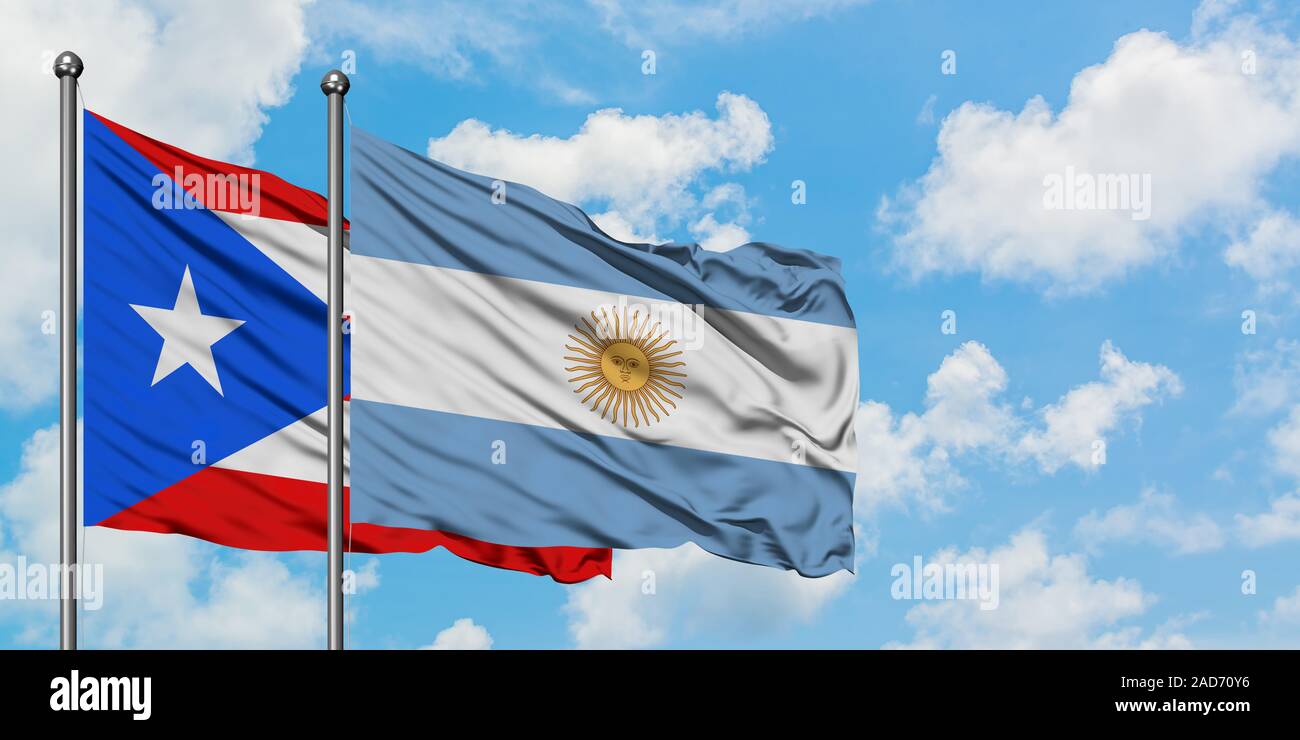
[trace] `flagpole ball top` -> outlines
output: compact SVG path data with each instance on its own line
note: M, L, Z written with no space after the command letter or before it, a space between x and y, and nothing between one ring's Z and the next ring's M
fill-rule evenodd
M61 78L66 76L70 76L75 79L80 76L84 68L82 60L76 53L69 51L65 51L57 56L54 61L53 70L56 77Z
M346 95L350 87L350 82L346 74L338 70L331 70L324 75L321 82L321 90L327 96L333 94Z

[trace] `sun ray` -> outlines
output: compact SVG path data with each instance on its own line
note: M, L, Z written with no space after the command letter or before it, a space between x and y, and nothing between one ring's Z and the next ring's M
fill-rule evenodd
M593 410L604 398L608 394L612 392L613 387L610 385L597 386L589 395L580 401L585 405L590 398L599 394L593 403Z
M656 407L666 416L670 413L663 405L654 392L649 392L643 395L648 402L648 406ZM656 420L660 420L658 414L655 414Z
M667 382L674 386L683 388L686 387L682 384L671 381L665 381L655 380L648 383L651 386L681 399L683 397L663 383Z
M606 400L605 406L602 410L600 418L604 418L610 407L617 393L611 393ZM617 390L611 385L610 388L613 390Z
M599 345L594 338L590 336L584 331L580 329L575 324L575 329L585 338L581 339L573 334L568 337L587 350L598 356L603 352L604 348Z
M653 346L646 351L647 357L655 357L662 353L674 344L676 344L676 340L671 340L666 343L661 345ZM662 340L664 337L660 337Z
M683 351L679 350L675 352L664 354L653 354L648 356L652 362L658 362L683 354Z
M675 409L677 404L664 393L670 393L675 396L682 398L679 395L669 390L661 388L655 385L647 384L654 396L663 400Z
M650 415L655 416L655 421L659 421L660 417L650 407L646 399L646 394L638 394L635 398L636 405L641 409L641 414L647 425L650 423L649 419Z
M632 342L644 350L644 339L659 327L659 322L655 320L652 324L648 315L647 319L636 336L632 338Z
M566 348L576 351L589 353L599 358L601 350L597 345L593 344L589 338L584 333L581 338L572 334L567 336L579 346L575 347L571 345L565 344ZM575 331L577 329L575 324Z
M601 329L598 329L596 325L600 325L600 320L596 318L593 311L592 317L596 324L595 326L584 317L582 317L582 323L588 328L585 331L575 325L575 327L585 336L595 343L598 348L602 351L610 344L609 340L604 336L607 332Z
M633 344L637 344L637 340L642 336L649 325L652 317L648 314L637 314L636 317L639 320L634 324L632 329L629 333L629 339Z
M586 317L579 317L593 335L599 336L607 332L597 329L592 323L588 321ZM594 311L590 312L591 320L597 325L601 325L601 320L596 316ZM606 343L602 340L602 347Z
M600 379L594 379L575 389L573 393L580 393L589 388L593 386L599 386L603 385ZM569 382L575 382L572 378Z
M610 317L604 307L601 307L601 314L605 319L604 325L609 328L612 337L615 337L619 336L616 321Z

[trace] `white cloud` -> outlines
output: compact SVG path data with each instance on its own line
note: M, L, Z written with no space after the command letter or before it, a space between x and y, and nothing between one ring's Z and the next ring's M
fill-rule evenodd
M380 583L379 566L379 559L374 556L366 557L365 561L360 568L352 568L351 560L345 561L345 567L353 572L353 585L357 594L373 590L379 587Z
M1292 407L1286 419L1281 422L1268 432L1267 438L1273 453L1273 466L1280 472L1300 478L1300 403Z
M151 614L132 614L129 622L119 616L116 624L127 625L134 633L130 645L178 648L198 648L229 647L265 649L320 648L325 642L325 595L314 578L292 573L282 560L265 553L244 553L227 562L215 560L208 564L206 573L199 571L210 583L205 594L182 598L167 609ZM115 570L130 567L141 568L139 560L120 564ZM96 614L88 618L88 626L93 627ZM147 535L121 534L138 539Z
M938 99L937 95L931 94L926 99L917 115L916 120L917 124L928 126L934 124L935 120L935 109Z
M564 610L568 614L570 632L578 648L646 648L693 637L731 638L769 633L809 621L853 583L855 577L844 570L819 579L802 578L797 573L731 561L705 552L691 543L677 548L617 551L613 570L620 575L613 580L595 579L571 588Z
M583 106L591 106L597 102L597 96L589 90L563 80L552 74L543 74L539 79L538 83L541 89L549 95L568 105Z
M758 104L746 96L724 92L717 97L718 116L712 118L700 111L683 114L629 116L619 109L604 109L590 114L578 132L567 138L536 135L526 136L491 127L475 118L463 121L444 137L429 139L428 155L453 166L535 187L553 197L582 205L607 208L599 222L615 236L654 234L658 226L673 228L689 217L704 219L703 209L712 212L735 203L735 188L727 188L710 201L711 192L702 199L691 191L710 172L746 171L763 162L773 143L770 120ZM705 236L735 237L735 232L723 233L717 221L700 225Z
M487 630L469 618L461 618L454 621L452 626L441 631L437 634L433 643L420 649L435 650L490 650L493 644L493 639Z
M796 3L769 2L765 0L662 0L648 3L631 0L588 0L598 13L605 28L631 45L679 43L685 39L702 38L732 39L768 29L784 23L797 22L828 15L841 9L864 4L870 0L802 0Z
M321 47L333 48L358 41L363 51L356 61L359 71L372 61L420 66L440 76L456 79L471 78L480 59L497 64L511 59L535 41L526 30L530 4L488 4L458 0L435 0L418 3L406 2L363 3L350 0L327 0L314 7L310 19L312 36Z
M1260 620L1265 623L1277 625L1300 625L1300 586L1297 586L1293 593L1289 595L1278 597L1270 610L1260 612Z
M1190 650L1196 647L1183 631L1185 627L1208 616L1207 612L1202 611L1189 615L1180 615L1172 618L1154 628L1148 635L1144 636L1142 628L1137 626L1123 627L1100 636L1091 647L1102 650Z
M715 251L726 251L751 241L751 235L745 227L750 222L749 202L743 187L736 183L725 183L710 190L701 201L701 207L710 211L689 226L689 231L703 248ZM729 220L719 222L719 214L729 214Z
M1300 400L1300 341L1279 339L1271 349L1248 351L1239 356L1234 369L1234 384L1236 399L1230 413L1245 415L1268 415L1281 410Z
M601 230L615 239L631 243L640 243L659 244L665 241L652 232L647 234L639 233L637 227L632 224L617 211L609 211L603 213L591 214L591 218Z
M306 46L302 6L299 2L268 3L247 0L225 4L199 3L178 5L138 2L73 4L47 3L5 3L0 6L0 26L8 31L0 52L11 99L25 102L5 110L5 136L0 139L0 155L14 174L0 185L0 199L6 203L6 269L0 272L0 293L6 297L6 313L12 320L0 339L0 408L24 408L48 398L56 391L57 338L41 334L41 312L57 309L57 272L58 86L50 68L55 54L69 48L81 55L87 67L81 79L84 100L91 109L158 138L208 156L245 162L252 159L252 146L266 120L266 109L284 103Z
M966 342L943 360L938 370L927 378L926 407L925 417L928 427L928 436L939 445L954 452L961 452L968 449L1002 444L1013 426L1012 413L1007 406L992 400L1005 391L1008 379L1005 371L984 346L974 342Z
M1094 457L1096 441L1104 444L1106 437L1119 427L1126 417L1132 417L1145 406L1182 393L1181 383L1177 375L1164 366L1130 361L1107 340L1101 348L1101 379L1072 389L1056 403L1040 411L1046 426L1042 430L1029 432L1019 443L1017 451L1036 460L1044 472L1052 473L1069 462L1083 468L1096 468L1100 463L1101 457Z
M1300 493L1291 493L1275 499L1271 504L1269 511L1254 515L1237 514L1235 518L1237 526L1237 534L1242 543L1250 547L1259 547L1290 540L1300 539Z
M1274 212L1266 215L1253 225L1246 236L1231 243L1225 252L1225 261L1230 265L1241 269L1258 282L1266 290L1274 290L1286 287L1284 276L1291 270L1300 264L1300 220L1285 212Z
M1008 543L991 550L975 547L962 554L952 547L926 559L930 563L997 563L999 574L999 601L997 609L985 610L974 600L925 601L907 611L906 622L916 631L910 642L886 647L984 649L1188 647L1186 637L1165 631L1143 639L1140 630L1122 625L1121 621L1142 615L1155 600L1137 582L1123 577L1108 581L1089 574L1086 557L1080 553L1051 555L1044 533L1029 528L1013 536Z
M704 249L715 251L726 251L751 241L749 232L743 227L735 223L719 223L713 213L708 213L690 226L690 233Z
M1225 544L1225 535L1220 526L1205 513L1185 514L1179 511L1177 500L1174 495L1147 488L1142 491L1137 503L1115 506L1099 516L1095 510L1076 522L1075 535L1092 551L1109 542L1145 542L1168 548L1177 554L1188 554L1218 550Z
M928 513L947 509L946 494L963 486L964 481L951 465L949 452L931 442L924 416L908 412L896 421L889 405L867 400L859 408L855 418L855 430L859 453L859 469L854 496L855 508L868 517L878 508L885 505L904 506L913 501Z
M1074 387L1057 402L1025 415L1002 399L1008 383L1007 373L984 345L971 341L960 345L928 378L923 413L908 412L896 418L888 405L868 400L859 407L856 422L860 464L855 503L867 515L882 504L903 505L913 501L925 511L945 510L947 495L965 485L953 463L958 457L975 453L1011 466L1031 460L1045 473L1052 474L1068 465L1094 470L1094 441L1104 442L1127 422L1139 421L1144 406L1181 392L1178 376L1164 366L1130 361L1107 340L1100 349L1100 380Z
M231 558L220 558L221 548L186 537L86 527L81 561L103 566L103 607L81 614L82 645L109 648L137 647L248 648L311 648L324 643L324 588L317 577L291 572L284 559L271 553L241 553ZM57 426L37 431L24 446L20 469L15 479L0 488L1 561L15 564L20 556L29 563L58 563L58 445ZM51 643L57 640L57 601L8 601L0 619L14 625L28 640Z
M967 101L945 119L938 136L937 155L925 175L879 205L880 223L894 233L894 264L916 277L937 273L978 272L986 278L1038 284L1053 293L1088 291L1142 267L1170 258L1177 250L1179 237L1203 225L1218 228L1253 222L1270 209L1261 201L1262 182L1285 159L1300 153L1300 48L1291 38L1266 32L1250 19L1206 12L1200 18L1201 33L1182 45L1159 33L1143 30L1120 37L1106 61L1081 71L1073 78L1066 106L1055 113L1041 96L1030 99L1019 113ZM1045 177L1064 174L1069 166L1079 173L1151 175L1151 218L1138 221L1129 210L1057 210L1044 207ZM1265 226L1258 249L1240 247L1229 258L1253 270L1283 258ZM1243 73L1243 49L1254 52L1257 63L1254 75Z
M1004 449L1016 423L1011 409L997 399L1007 386L1007 374L983 344L968 341L943 360L939 368L928 377L924 413L906 413L896 420L888 405L868 400L860 406L855 420L860 462L854 504L867 515L883 504L901 505L913 500L928 512L945 510L944 494L962 486L964 482L951 465L953 456L978 448Z

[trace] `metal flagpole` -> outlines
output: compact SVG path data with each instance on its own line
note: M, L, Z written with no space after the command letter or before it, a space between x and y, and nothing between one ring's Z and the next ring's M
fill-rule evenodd
M60 645L62 650L75 650L77 646L77 537L78 533L77 334L78 284L77 236L78 154L77 88L84 65L77 54L66 50L55 59L53 70L60 83L60 427L60 529L61 577Z
M328 646L330 650L342 650L344 646L343 603L343 440L343 294L344 286L343 215L343 132L344 98L350 86L349 78L339 70L332 70L322 78L321 88L328 100L328 432Z

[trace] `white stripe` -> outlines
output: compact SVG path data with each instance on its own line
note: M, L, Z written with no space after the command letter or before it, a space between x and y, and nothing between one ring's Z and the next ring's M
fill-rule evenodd
M213 467L320 483L327 483L327 446L326 429L327 409L323 408L289 425L212 464ZM344 484L349 485L348 423L350 403L344 402Z
M327 268L328 238L324 229L299 222L214 211L218 217L323 302L327 301ZM215 467L313 482L325 483L327 474L326 409L323 408L261 439L213 464ZM345 486L348 482L347 423L348 405L345 401ZM349 253L345 250L345 277Z
M353 398L785 462L795 462L853 472L857 469L852 419L858 396L857 339L854 329L740 312L704 309L697 324L698 347L684 352L686 388L676 410L663 421L638 428L612 424L581 404L565 369L575 363L564 359L574 323L602 305L619 305L619 294L357 255L353 260ZM624 302L671 309L683 307L642 298L621 297Z
M256 247L323 302L327 301L328 276L327 272L328 238L325 229L300 222L249 216L243 214L214 211L219 218ZM346 268L350 252L346 249L350 238L345 230L344 237L345 250L344 254L345 278L349 274Z

